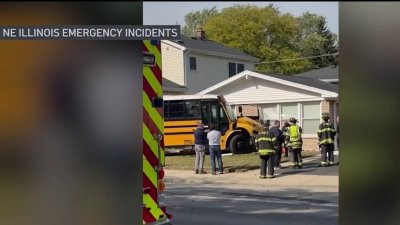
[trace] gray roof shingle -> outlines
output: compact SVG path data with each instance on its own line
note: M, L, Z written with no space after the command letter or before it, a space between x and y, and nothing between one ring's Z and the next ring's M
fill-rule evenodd
M215 53L227 56L228 57L246 59L250 61L255 61L255 62L259 61L257 58L247 54L242 51L228 47L210 40L206 39L201 39L193 38L182 35L181 36L180 40L171 40L174 42L189 49L194 50L200 51L204 52Z
M294 76L299 77L303 77L314 78L322 80L327 79L338 79L339 77L339 66L329 66L327 67L318 69L305 72L294 75Z
M166 88L181 89L182 91L186 90L185 88L176 83L165 78L162 79L163 85L163 87Z
M324 90L333 92L338 93L338 85L333 84L321 81L321 80L313 78L305 77L294 76L286 75L280 75L274 74L260 73L262 74L270 76L275 78L282 79L287 81L294 82L300 84L306 85L311 87L318 88ZM256 72L259 73L261 72Z

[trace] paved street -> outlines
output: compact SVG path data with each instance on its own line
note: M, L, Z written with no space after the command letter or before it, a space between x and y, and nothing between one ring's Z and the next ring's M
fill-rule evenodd
M167 171L167 189L163 199L168 205L168 211L174 215L173 225L200 225L204 224L211 225L253 224L292 225L334 225L338 224L338 166L325 168L318 167L319 159L315 157L305 160L305 167L299 170L285 169L275 171L277 177L271 180L262 180L258 178L258 170L241 173L231 173L214 176L208 174L204 175L194 175L192 171Z

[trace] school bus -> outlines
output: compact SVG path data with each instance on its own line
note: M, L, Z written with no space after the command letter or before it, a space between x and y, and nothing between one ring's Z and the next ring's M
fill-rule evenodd
M194 132L199 122L203 122L207 128L211 124L215 125L217 130L221 131L221 149L224 151L230 151L235 154L249 152L254 150L254 137L256 133L260 131L262 127L260 123L247 117L237 117L233 111L231 106L226 102L223 96L213 95L164 95L164 145L166 150L170 149L176 150L190 148L194 145Z

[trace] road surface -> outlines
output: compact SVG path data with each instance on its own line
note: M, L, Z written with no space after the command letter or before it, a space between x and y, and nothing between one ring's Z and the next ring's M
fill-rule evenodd
M169 213L173 214L172 225L256 225L334 225L338 225L338 166L323 168L318 167L319 160L315 157L305 161L305 168L298 170L286 169L276 170L277 177L271 180L264 180L258 179L258 171L251 171L243 173L230 173L216 176L208 175L197 175L185 173L172 172L170 179L167 179L167 188L162 200L167 203Z

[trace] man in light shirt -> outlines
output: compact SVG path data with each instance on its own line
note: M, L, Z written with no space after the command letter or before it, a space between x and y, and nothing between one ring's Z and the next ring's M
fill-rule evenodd
M210 132L208 132L207 137L209 141L209 149L211 161L212 174L216 176L216 166L215 157L217 158L220 174L223 174L223 166L221 154L220 144L221 132L216 130L214 124L210 124Z

